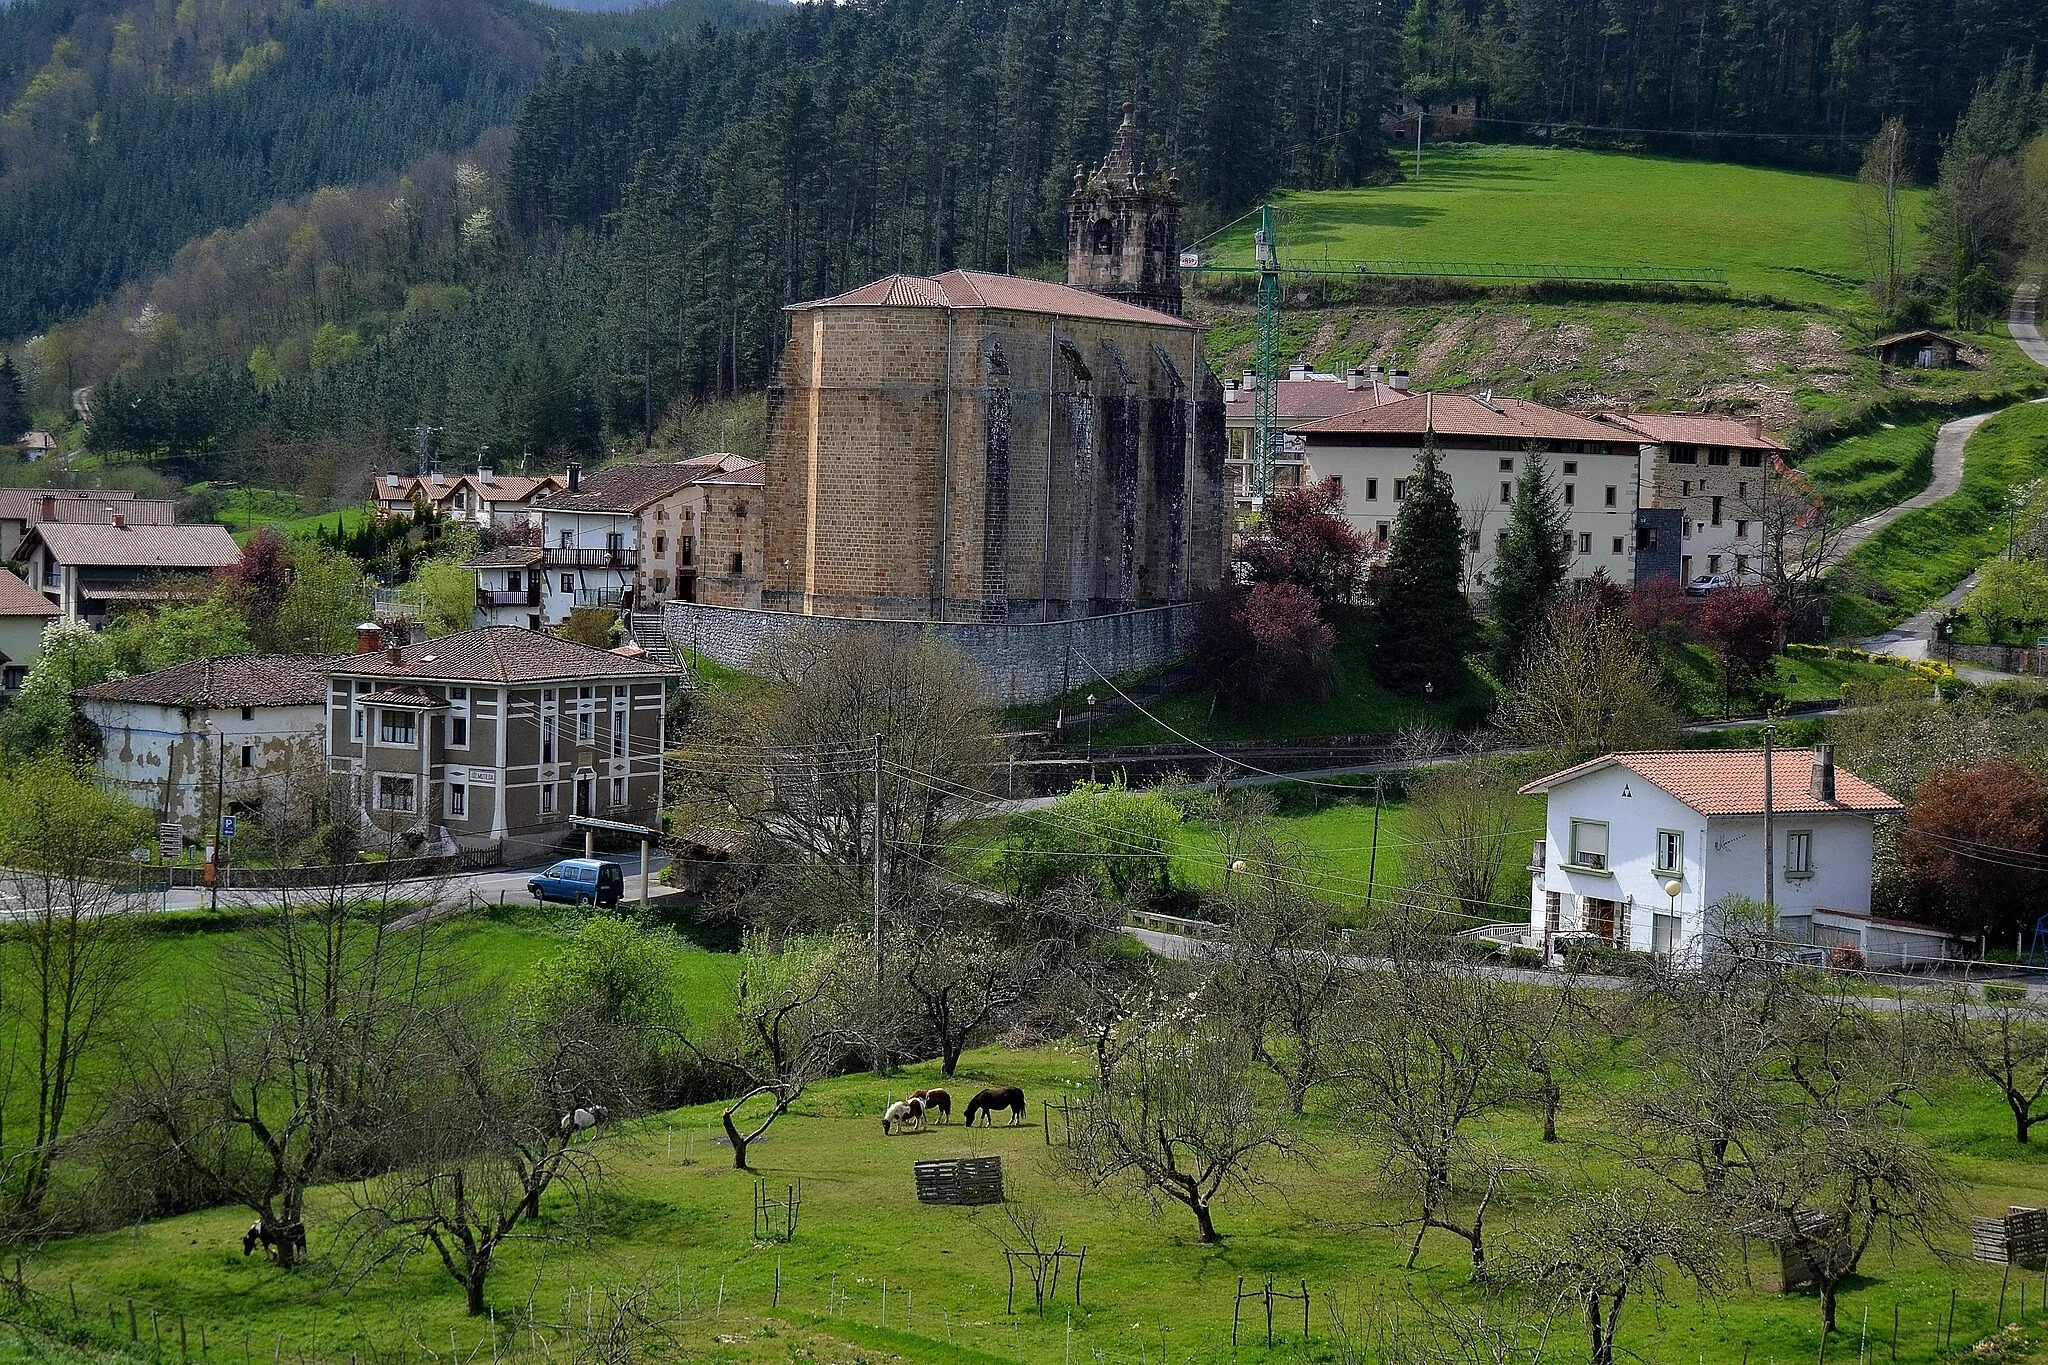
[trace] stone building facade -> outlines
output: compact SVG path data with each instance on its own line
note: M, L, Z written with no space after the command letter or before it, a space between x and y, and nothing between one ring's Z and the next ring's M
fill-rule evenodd
M892 276L838 297L792 306L791 336L768 396L764 607L809 615L961 621L1054 620L1188 600L1222 578L1225 542L1223 394L1203 361L1200 330L1168 314L1056 284L966 270L932 277Z
M1180 315L1183 302L1178 243L1179 217L1182 207L1177 176L1146 164L1133 104L1125 103L1123 120L1107 158L1092 172L1077 166L1067 211L1068 284L1140 307Z

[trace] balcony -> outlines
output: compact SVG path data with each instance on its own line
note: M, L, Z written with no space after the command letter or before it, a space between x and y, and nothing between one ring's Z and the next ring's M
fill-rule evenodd
M1539 840L1533 843L1531 859L1527 870L1534 874L1542 874L1545 870L1547 842Z
M538 579L523 589L492 590L479 589L477 593L477 606L486 609L501 607L538 606L541 599L540 584Z
M574 606L579 609L590 608L621 608L625 606L629 590L621 588L577 590L574 594Z
M543 565L550 568L599 568L634 569L638 562L637 550L629 548L609 548L585 549L551 547L544 549Z

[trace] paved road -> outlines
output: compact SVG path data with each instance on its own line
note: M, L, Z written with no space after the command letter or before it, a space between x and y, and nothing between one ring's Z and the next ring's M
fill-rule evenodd
M2048 340L2044 340L2038 325L2038 306L2041 283L2037 280L2028 280L2015 290L2008 318L2009 332L2022 351L2038 364L2048 369Z
M530 902L527 884L529 878L557 860L552 858L521 869L487 869L446 878L396 883L392 893L403 898L409 892L425 895L436 891L467 904ZM210 901L210 894L205 888L178 888L167 893L161 908L168 910L202 909ZM231 887L221 892L220 903L223 907L261 906L275 904L275 892L260 890L239 890ZM603 855L620 864L624 872L626 894L630 898L638 898L640 862L637 850L627 853ZM667 865L666 855L657 851L650 859L650 872L656 875Z
M1965 417L1942 425L1939 430L1933 460L1933 472L1928 487L1920 493L1871 515L1854 524L1842 537L1841 554L1846 555L1891 523L1908 512L1929 506L1953 494L1959 489L1963 471L1965 445L1972 434L2001 410L1994 410Z

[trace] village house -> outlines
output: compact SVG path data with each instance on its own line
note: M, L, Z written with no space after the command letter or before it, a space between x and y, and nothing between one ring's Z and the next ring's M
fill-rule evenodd
M437 470L419 476L388 473L373 478L373 498L380 514L394 516L410 515L415 505L426 505L447 520L467 523L488 529L504 529L537 524L539 504L568 485L566 476L548 474L533 476L503 474L486 465L473 472L449 475Z
M163 822L176 822L188 838L204 838L220 814L249 814L260 818L310 810L324 783L325 763L320 734L325 714L325 681L331 655L252 654L192 661L151 673L94 684L74 693L80 713L100 730L99 769L107 784Z
M571 840L573 816L646 826L659 823L668 670L649 662L515 627L485 627L408 645L385 645L376 625L359 627L358 653L331 661L322 724L329 778L368 823L390 834L416 833L468 849L499 848L512 860L536 857Z
M1775 905L1777 930L1793 943L1856 948L1871 966L1903 965L1939 958L1947 937L1934 929L1871 917L1872 858L1875 819L1905 808L1878 788L1835 766L1830 747L1775 751L1768 794L1771 828L1767 858L1765 756L1758 750L1611 753L1534 781L1520 790L1546 797L1545 838L1534 846L1528 943L1550 957L1561 934L1607 946L1695 959L1713 946L1718 906L1731 897Z
M13 574L0 569L0 695L10 696L19 691L29 671L40 656L43 632L50 620L57 615L57 608L45 597Z
M764 579L764 463L728 455L704 457L718 462L685 490L684 522L677 534L673 564L664 562L660 546L660 527L656 526L654 559L647 570L650 604L670 598L719 606L761 608ZM671 574L672 590L663 582Z
M1275 380L1271 493L1275 496L1304 484L1306 439L1289 431L1290 427L1364 408L1405 400L1411 396L1406 371L1396 371L1390 381L1381 367L1354 367L1344 376L1314 371L1304 364L1292 365L1286 378ZM1258 375L1247 369L1240 380L1225 381L1223 394L1227 448L1224 483L1240 517L1254 510L1252 457L1258 417Z
M60 443L49 431L29 430L14 442L15 450L21 459L31 462L41 459L55 452Z
M1347 519L1375 551L1385 551L1424 440L1433 435L1465 524L1467 591L1483 595L1498 547L1505 539L1515 483L1524 460L1546 460L1569 519L1570 576L1580 580L1604 571L1607 579L1626 586L1634 582L1639 436L1523 399L1423 392L1399 401L1359 408L1293 427L1288 434L1303 437L1308 480L1338 479Z
M1788 447L1764 431L1760 419L1707 414L1623 412L1601 414L1601 421L1643 437L1642 483L1644 507L1677 510L1680 514L1679 577L1687 583L1701 575L1725 575L1736 585L1755 582L1766 548L1762 516L1769 480Z
M170 525L175 523L175 504L171 501L138 499L127 490L0 487L0 561L19 561L21 544L31 527L44 522L110 524L117 510L130 525Z
M477 593L472 625L479 626L517 626L537 630L543 626L543 550L538 544L510 543L485 550L463 562L463 567L476 571Z
M164 602L203 595L206 576L236 562L241 552L226 528L216 524L186 526L130 523L116 502L107 522L86 525L45 520L31 528L19 548L30 584L40 589L57 607L65 620L81 620L98 627L109 609L119 604Z
M1882 365L1894 368L1940 369L1968 367L1968 343L1931 329L1919 329L1879 338L1870 345Z

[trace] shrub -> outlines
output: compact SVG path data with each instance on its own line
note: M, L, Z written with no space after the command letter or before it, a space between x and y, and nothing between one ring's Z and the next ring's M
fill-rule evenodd
M2002 982L1988 982L1983 985L1983 997L1987 1004L2009 1004L2026 1002L2029 993L2026 986L2018 983Z
M1544 965L1544 957L1540 950L1528 947L1514 946L1509 949L1507 956L1508 965L1513 968L1526 969L1541 969Z

